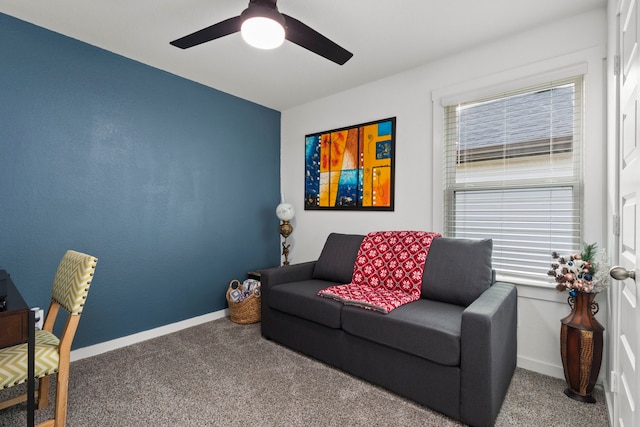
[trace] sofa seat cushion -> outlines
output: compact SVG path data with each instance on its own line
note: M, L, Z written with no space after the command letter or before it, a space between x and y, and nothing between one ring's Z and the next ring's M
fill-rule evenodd
M446 366L460 366L460 341L462 314L465 308L457 305L424 299L420 299L395 309L387 314L372 311L356 307L345 306L342 313L342 327L347 333L385 345Z
M320 297L316 294L321 290L336 283L329 282L322 280L306 280L304 281L287 283L275 286L270 289L269 306L273 309L321 324L331 328L339 329L341 326L341 312L343 304L334 300Z

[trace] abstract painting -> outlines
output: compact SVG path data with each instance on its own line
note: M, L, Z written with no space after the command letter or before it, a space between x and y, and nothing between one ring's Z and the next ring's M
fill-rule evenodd
M396 117L385 119L338 129L305 135L305 210L327 209L332 210L377 210L394 211L394 170Z

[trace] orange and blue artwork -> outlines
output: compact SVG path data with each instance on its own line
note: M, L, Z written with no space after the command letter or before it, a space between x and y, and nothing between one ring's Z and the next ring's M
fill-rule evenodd
M394 210L394 193L395 117L349 127L306 135L305 142L305 209L385 210Z

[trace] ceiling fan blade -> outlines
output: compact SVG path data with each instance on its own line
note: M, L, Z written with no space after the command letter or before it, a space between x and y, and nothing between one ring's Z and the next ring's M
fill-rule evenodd
M184 49L188 48L240 31L241 27L240 15L220 22L173 41L169 44Z
M353 55L353 54L298 20L283 13L286 21L286 39L321 56L338 64L342 65L348 61Z

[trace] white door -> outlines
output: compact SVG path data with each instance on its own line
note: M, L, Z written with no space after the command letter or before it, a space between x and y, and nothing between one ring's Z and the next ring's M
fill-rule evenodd
M619 125L617 142L618 184L617 207L620 225L620 234L617 255L621 280L613 280L611 294L614 303L611 317L614 322L610 339L614 341L613 380L615 384L613 422L615 426L640 427L640 409L638 400L640 396L640 310L638 306L640 294L636 280L630 277L624 278L632 273L637 276L637 270L640 263L640 212L637 207L640 196L640 149L639 145L640 125L639 85L640 57L638 38L639 11L635 0L624 0L619 2L618 41L619 68L618 79L618 121Z

